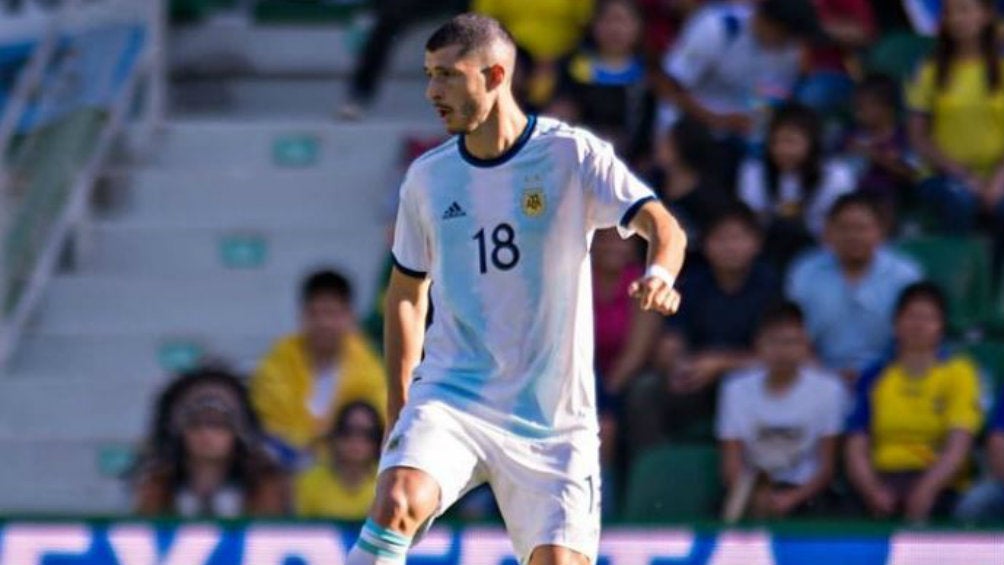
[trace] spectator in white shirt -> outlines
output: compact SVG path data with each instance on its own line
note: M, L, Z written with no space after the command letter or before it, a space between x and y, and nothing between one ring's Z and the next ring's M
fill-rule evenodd
M733 2L714 2L693 14L673 47L666 53L662 65L662 74L654 84L663 103L660 108L657 131L664 131L684 114L701 122L723 140L723 149L731 149L728 180L732 180L738 162L766 109L773 103L787 99L793 91L800 70L801 40L818 34L818 24L812 3L805 0L762 0L755 3Z
M810 365L810 343L798 305L786 303L767 313L762 320L757 337L759 364L729 376L723 387L718 408L717 435L722 447L722 471L726 487L733 492L743 483L755 485L748 500L750 511L755 518L776 518L819 511L824 504L835 471L838 437L842 431L846 402L845 392L839 378Z
M767 227L766 252L781 270L801 251L815 243L822 233L827 213L835 201L842 195L856 189L856 178L850 167L837 161L827 161L824 155L821 120L812 109L804 105L792 103L778 108L769 125L765 159L748 159L741 168L738 187L739 197L761 217Z

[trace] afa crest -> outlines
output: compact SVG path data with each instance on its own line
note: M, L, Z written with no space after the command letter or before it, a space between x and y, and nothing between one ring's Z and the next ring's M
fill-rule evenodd
M543 189L529 189L524 192L522 200L522 208L525 215L529 217L537 217L542 215L546 209L546 201Z

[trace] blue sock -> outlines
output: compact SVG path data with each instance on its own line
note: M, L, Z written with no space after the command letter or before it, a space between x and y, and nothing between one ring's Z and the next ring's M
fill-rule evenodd
M364 525L358 539L346 559L346 565L401 565L405 563L406 554L411 544L412 538L381 526L368 518Z

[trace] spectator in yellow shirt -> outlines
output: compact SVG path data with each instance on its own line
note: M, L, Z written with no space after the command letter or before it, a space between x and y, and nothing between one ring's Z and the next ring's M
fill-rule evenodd
M341 410L331 431L326 438L327 456L297 478L295 488L295 503L297 516L313 518L326 518L345 521L361 521L365 519L376 491L377 465L383 431L379 415L372 406L364 402L352 402Z
M358 329L352 309L352 290L345 277L332 271L320 271L307 278L302 287L302 327L301 332L279 339L260 365L250 384L251 400L273 447L285 465L295 467L308 452L312 443L326 433L339 409L353 401L365 401L382 412L386 400L386 387L384 371L380 360Z
M995 268L1000 266L1004 248L1004 60L1000 57L995 24L997 18L993 0L944 0L941 28L933 59L922 67L907 91L907 104L912 114L908 125L911 141L916 152L930 167L932 176L921 185L921 195L939 215L944 231L965 234L972 230L981 211L994 218L989 224L997 243L995 253Z
M520 51L521 72L523 76L517 88L531 107L540 108L549 103L557 85L558 75L558 61L575 50L583 39L593 14L594 0L535 0L531 2L524 0L472 0L472 11L490 16L500 21L512 35Z
M942 344L947 313L945 298L937 287L929 283L916 283L902 291L895 312L896 355L888 364L866 372L858 381L855 407L847 426L846 461L850 480L873 515L880 517L903 515L913 521L924 521L933 515L943 516L950 512L960 486L966 483L967 465L974 438L982 423L977 368L968 358L943 354Z

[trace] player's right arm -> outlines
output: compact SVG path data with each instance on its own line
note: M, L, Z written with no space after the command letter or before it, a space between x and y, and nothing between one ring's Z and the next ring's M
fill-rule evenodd
M429 291L432 278L429 274L432 264L432 255L429 243L430 231L418 197L418 188L413 170L409 169L401 188L399 206L395 225L392 251L394 266L385 298L384 343L385 364L388 376L387 399L387 434L391 431L407 398L407 393L412 377L412 373L421 360L425 335L425 326L429 303Z
M399 414L407 399L407 392L414 371L421 359L425 334L425 325L429 302L428 295L431 280L427 277L419 278L403 272L396 266L392 272L386 295L384 333L384 347L388 381L387 409L388 433L396 422Z

